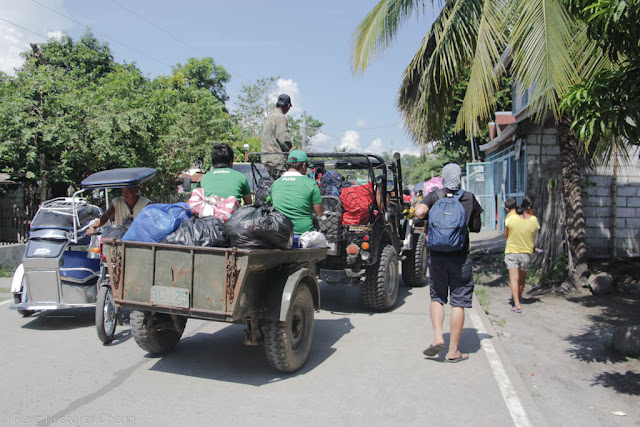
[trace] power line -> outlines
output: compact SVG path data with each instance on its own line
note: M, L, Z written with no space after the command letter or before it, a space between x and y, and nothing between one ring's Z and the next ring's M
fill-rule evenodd
M171 66L141 51L115 39L103 33L96 31L96 34L101 35L101 36L121 45L126 48L131 50L166 67L171 68ZM87 25L54 9L47 6L41 3L36 0L30 0L33 2L61 16L79 25L86 26Z
M12 22L2 18L0 18L0 20L1 20L9 24L28 32L41 37L45 39L48 39L49 37L30 30L24 27Z
M193 50L198 53L199 53L197 49L179 38L171 33L167 30L161 27L140 14L127 7L115 0L112 0L112 2L131 13L137 17L143 20L155 28L164 33L185 46Z

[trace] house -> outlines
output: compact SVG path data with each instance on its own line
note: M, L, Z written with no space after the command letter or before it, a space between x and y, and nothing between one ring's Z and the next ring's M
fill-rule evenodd
M480 191L478 199L485 210L483 228L503 231L506 212L502 201L512 197L520 201L525 196L531 199L538 208L545 204L545 189L554 182L562 182L562 167L556 127L553 117L547 117L541 126L533 121L528 109L529 97L535 88L523 89L513 84L512 112L497 112L495 122L489 123L491 140L478 148L485 153L486 162L467 165L470 191ZM586 240L589 247L588 253L589 257L606 257L614 253L618 256L640 256L640 146L631 146L628 160L619 155L616 160L594 168L585 168L582 175L584 184L583 202L586 225ZM481 167L484 171L483 181L475 182L468 172Z

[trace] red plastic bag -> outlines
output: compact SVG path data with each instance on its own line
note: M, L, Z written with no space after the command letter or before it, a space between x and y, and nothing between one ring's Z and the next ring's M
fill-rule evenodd
M344 211L343 218L343 225L354 225L367 224L369 217L369 210L373 202L373 187L371 183L367 184L343 188L341 192L340 198L342 202Z

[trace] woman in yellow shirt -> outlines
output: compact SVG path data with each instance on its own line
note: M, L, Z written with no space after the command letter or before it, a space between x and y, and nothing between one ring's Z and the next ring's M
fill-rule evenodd
M540 228L537 218L533 215L534 209L529 201L526 197L522 202L520 207L515 215L510 215L505 221L505 228L504 235L507 239L505 250L505 262L509 271L510 285L512 293L514 304L512 311L516 313L521 313L521 308L520 303L525 285L526 273L531 261L531 257L534 251L535 234Z

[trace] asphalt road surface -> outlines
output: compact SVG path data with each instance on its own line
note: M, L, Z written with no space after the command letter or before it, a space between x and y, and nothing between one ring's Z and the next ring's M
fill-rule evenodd
M152 357L136 345L128 325L119 326L114 344L103 346L96 337L93 309L54 312L23 318L6 304L0 305L0 359L2 363L2 386L0 390L0 424L19 425L158 425L177 426L246 425L309 426L469 425L506 426L545 425L544 421L501 347L480 306L468 312L460 350L470 353L470 360L455 364L444 363L442 358L429 361L421 352L433 338L428 313L428 288L414 289L401 286L397 307L389 313L366 313L359 304L359 289L321 285L322 310L316 312L314 337L309 360L298 373L285 375L268 366L263 347L243 346L243 326L190 319L183 337L173 352L162 357Z

